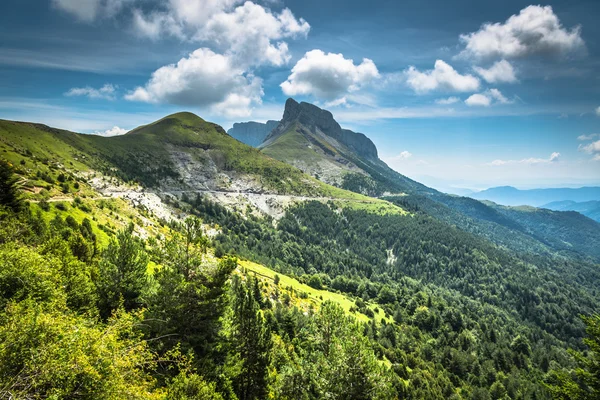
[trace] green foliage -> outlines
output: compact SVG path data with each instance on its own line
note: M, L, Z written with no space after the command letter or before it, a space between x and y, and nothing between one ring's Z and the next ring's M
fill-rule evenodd
M118 232L116 239L112 239L103 253L99 266L98 294L100 315L106 318L121 305L128 311L141 307L142 301L141 296L148 282L146 273L148 258L140 241L133 236L134 227L131 225L127 228Z
M217 392L215 383L210 383L206 381L200 376L196 374L179 373L170 383L168 387L168 393L164 400L194 400L198 399L207 400L223 400L223 396Z
M583 317L586 327L587 336L584 341L588 348L586 353L571 351L572 356L576 364L576 368L572 370L558 369L554 369L547 374L546 379L546 384L553 398L564 400L568 399L575 400L597 399L600 395L600 315L596 314L588 317Z
M152 395L153 380L146 374L145 369L152 366L154 359L143 341L139 340L134 330L135 317L125 314L121 314L110 320L107 326L94 325L84 318L59 312L26 301L18 304L12 303L6 309L0 329L0 381L1 393L11 398L103 398L107 399L138 398L150 399L157 397Z
M0 205L8 208L14 211L18 211L22 209L23 205L17 186L18 179L15 174L13 165L5 159L0 158Z
M234 276L232 282L232 320L229 338L232 344L228 362L235 392L239 400L265 399L267 395L267 371L270 361L270 354L272 343L270 330L263 317L260 307L262 299L258 289L258 282L256 278L251 278L244 284L238 276Z
M194 351L198 366L214 378L218 373L214 364L221 364L224 356L223 351L218 346L221 336L222 319L227 303L228 282L230 275L237 265L237 260L233 258L224 258L216 265L206 263L203 258L205 240L202 235L199 222L189 219L183 227L177 226L183 231L173 231L170 238L162 243L155 256L155 262L162 266L155 272L154 279L157 285L148 295L148 313L151 319L148 324L149 335L164 338L156 342L157 350L164 351L179 345L186 351Z

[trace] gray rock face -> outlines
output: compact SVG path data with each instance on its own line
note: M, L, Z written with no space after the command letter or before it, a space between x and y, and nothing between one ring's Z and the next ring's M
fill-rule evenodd
M279 126L271 131L269 135L266 137L265 142L274 138L286 131L287 127L296 120L311 131L317 128L327 135L333 138L346 146L360 156L375 161L378 157L376 146L364 134L342 129L333 117L332 113L316 106L305 102L299 103L290 98L286 102L283 118Z
M253 121L241 123L234 123L233 127L226 132L234 138L250 146L257 147L261 144L272 130L278 126L279 121L270 120L265 123L255 122Z

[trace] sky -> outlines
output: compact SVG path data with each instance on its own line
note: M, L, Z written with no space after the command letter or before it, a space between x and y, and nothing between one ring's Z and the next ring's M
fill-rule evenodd
M0 118L35 122L83 133L116 135L184 109L228 128L235 122L279 120L288 96L329 109L342 126L365 134L375 142L381 158L397 171L441 190L459 192L509 184L520 188L600 185L600 12L600 1L549 1L541 4L512 0L497 2L450 1L258 0L3 0L0 6Z

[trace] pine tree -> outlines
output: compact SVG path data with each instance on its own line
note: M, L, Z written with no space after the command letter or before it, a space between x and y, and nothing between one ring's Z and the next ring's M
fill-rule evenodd
M17 186L17 178L15 174L13 165L5 159L0 159L0 205L4 206L16 212L21 210L23 206L23 203L20 197Z
M100 302L99 307L102 317L107 318L117 307L122 299L125 310L131 310L141 306L141 295L147 284L146 270L148 262L148 258L141 243L133 235L133 223L128 228L119 232L116 239L112 239L103 253L103 257L100 263L100 279L98 283L98 289Z
M263 399L267 397L267 368L270 363L270 351L272 347L271 333L260 309L260 305L255 296L258 286L258 280L254 277L248 279L247 283L243 283L240 277L235 276L232 283L232 310L233 314L231 334L232 344L232 360L235 367L231 368L236 372L233 380L236 394L240 400Z

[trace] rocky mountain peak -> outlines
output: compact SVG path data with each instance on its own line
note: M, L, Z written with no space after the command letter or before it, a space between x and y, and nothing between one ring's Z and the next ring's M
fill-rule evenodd
M266 140L274 138L285 131L293 122L298 122L311 131L318 129L325 134L335 139L360 156L368 159L375 160L378 158L377 149L370 139L363 134L343 129L341 127L334 118L332 113L317 106L309 103L303 102L299 103L290 97L286 102L282 121L279 126L270 133Z

